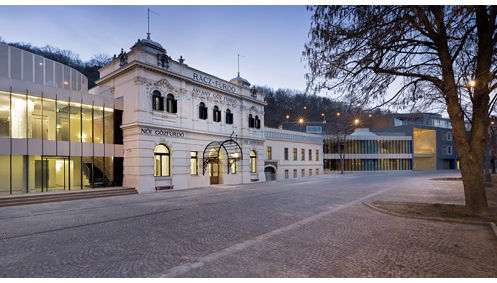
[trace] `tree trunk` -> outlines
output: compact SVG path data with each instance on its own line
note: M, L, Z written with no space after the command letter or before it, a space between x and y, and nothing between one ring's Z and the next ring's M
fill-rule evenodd
M465 205L468 210L473 214L477 215L488 214L488 208L484 184L483 168L483 164L476 159L476 162L467 157L465 157L460 159L461 166L461 170L463 182L465 198Z
M484 179L484 159L486 148L486 143L485 134L488 128L489 122L488 112L489 98L489 94L488 83L491 79L490 72L490 58L492 51L488 31L488 23L484 22L485 15L481 14L482 10L477 11L477 33L479 38L478 45L478 51L475 78L476 84L473 88L473 102L471 128L469 137L467 135L463 113L464 113L458 100L458 92L454 75L453 62L449 51L448 40L441 10L437 8L439 11L437 17L437 25L440 30L439 36L436 40L437 49L442 69L442 83L440 88L444 94L447 105L447 110L453 128L452 132L457 151L460 158L461 171L463 182L465 198L465 205L469 212L476 215L488 214L488 206L485 192Z

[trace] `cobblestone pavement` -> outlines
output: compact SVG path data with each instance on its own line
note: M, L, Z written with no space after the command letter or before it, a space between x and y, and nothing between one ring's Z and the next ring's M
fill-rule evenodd
M497 241L489 228L485 226L438 222L403 218L379 213L364 206L362 201L387 200L463 203L463 195L461 182L431 181L433 177L457 176L457 172L389 172L317 176L298 179L237 186L220 186L197 189L13 207L0 208L0 276L5 277L497 277Z

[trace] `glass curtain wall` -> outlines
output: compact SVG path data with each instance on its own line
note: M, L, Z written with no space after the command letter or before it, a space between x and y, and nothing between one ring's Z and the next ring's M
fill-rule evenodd
M50 140L55 141L56 139L56 123L57 119L56 118L57 114L56 109L56 101L52 99L43 98L42 102L43 106L43 139L46 140Z
M87 105L75 102L69 102L14 93L0 91L0 137L23 138L80 142L93 142L110 144L114 144L114 109L106 107Z
M344 167L345 171L383 171L392 170L390 171L399 170L412 170L411 159L344 159ZM324 161L325 169L332 171L340 171L340 159L328 159Z
M104 127L103 107L95 106L93 108L93 131L94 143L104 143L103 133Z
M69 103L65 101L56 100L57 107L56 109L57 123L56 130L57 128L57 140L60 141L69 141Z
M388 154L408 154L412 152L410 145L411 144L410 140L348 140L341 143L345 143L345 154L375 154L379 153ZM327 153L333 154L335 153L339 153L338 148L338 143L336 139L326 140L324 148L326 149Z
M0 91L0 138L7 138L22 139L26 138L39 140L83 142L114 143L114 109L34 96L6 91ZM0 161L3 166L0 169L0 194L15 194L62 190L70 190L86 188L109 186L116 184L114 166L114 157L100 157L21 155L0 155ZM122 168L122 164L118 164L118 168ZM117 161L122 163L122 158Z

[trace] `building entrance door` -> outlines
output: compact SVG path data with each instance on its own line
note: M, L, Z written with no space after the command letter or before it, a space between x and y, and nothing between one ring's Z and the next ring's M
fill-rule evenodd
M265 171L266 181L268 181L276 180L276 173L274 169L274 168L268 166L268 167L265 168L264 173Z
M209 165L210 169L209 167L210 184L219 184L219 159L210 162Z
M35 187L41 187L41 191L52 191L69 190L69 181L72 176L71 172L70 159L67 157L61 157L43 156L41 160L37 160L35 170L36 174L35 181Z

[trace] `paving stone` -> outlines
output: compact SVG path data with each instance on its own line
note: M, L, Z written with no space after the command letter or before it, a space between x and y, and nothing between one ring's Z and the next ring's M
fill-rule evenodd
M0 208L0 276L7 277L239 277L497 277L497 242L488 227L402 218L379 213L364 206L362 200L391 200L460 203L463 199L462 186L428 180L435 177L456 176L455 172L381 172L373 173L336 174L238 186L221 186L198 189L34 205Z

